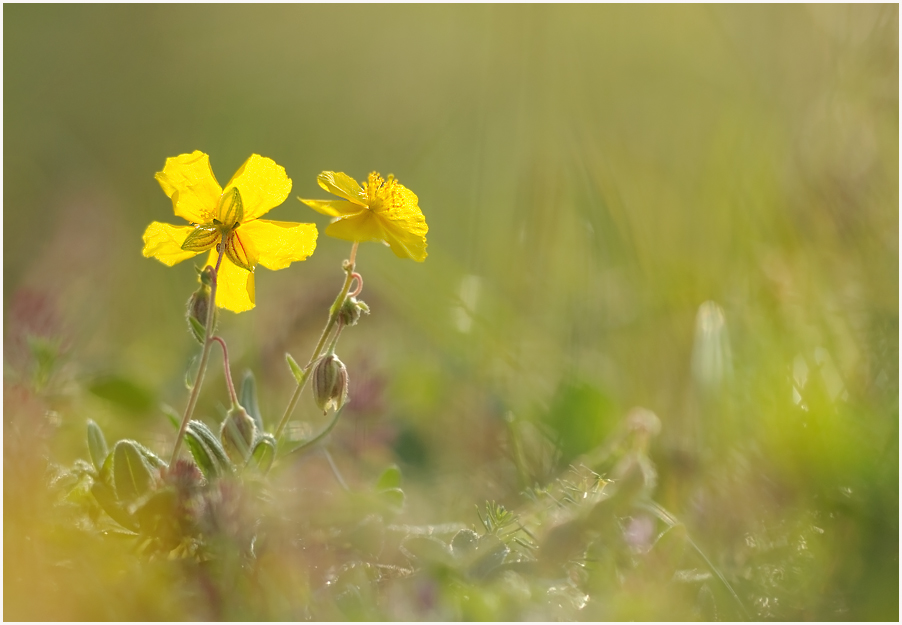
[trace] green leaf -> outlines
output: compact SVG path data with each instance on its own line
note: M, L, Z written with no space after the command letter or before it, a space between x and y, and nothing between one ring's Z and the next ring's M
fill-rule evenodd
M286 360L290 368L292 373L296 380L297 384L302 384L304 380L304 372L290 354L286 353Z
M209 481L213 480L221 476L221 470L219 464L214 458L212 453L197 433L189 429L185 434L185 444L204 477Z
M216 467L214 476L221 476L233 472L234 468L219 440L207 426L202 422L195 420L190 421L185 436L189 433L201 442L208 452L208 455ZM198 464L203 473L204 467Z
M147 493L150 489L154 481L153 471L139 445L133 441L127 440L121 440L115 446L113 452L113 479L119 503L128 503Z
M189 322L193 337L199 342L202 346L205 341L206 331L205 326L197 319L192 316L188 316L187 318Z
M386 502L396 511L400 511L405 501L405 493L399 488L391 488L382 491L378 494L381 499Z
M165 468L169 466L153 452L144 446L138 443L134 443L145 459L151 467L156 469Z
M113 488L106 484L98 481L92 485L91 491L101 508L115 521L124 527L131 530L138 530L137 521L124 511L118 502Z
M99 471L99 479L111 487L112 485L113 459L113 454L109 452Z
M621 412L612 398L601 389L589 384L570 379L565 376L565 381L559 386L543 419L551 430L553 439L560 451L559 464L565 468L577 457L596 448L606 440L619 424Z
M143 534L154 535L163 542L167 549L171 549L177 546L178 541L176 529L178 525L176 513L178 498L175 488L170 486L150 493L140 501L133 504L134 517L137 518Z
M262 416L260 412L257 394L255 378L252 372L249 369L245 374L243 379L239 396L239 402L254 420L258 432L264 432Z
M196 433L201 439L210 449L213 453L216 460L222 464L228 466L232 466L222 447L218 437L202 422L197 420L190 420L187 430Z
M276 441L272 435L266 434L258 439L255 444L252 451L250 464L251 464L264 474L268 473L274 461L276 448Z
M109 454L109 450L101 429L93 420L88 420L87 427L87 433L88 447L92 462L98 473L101 469L104 462Z
M400 488L401 484L401 471L397 465L391 465L382 472L376 482L375 487L377 491Z

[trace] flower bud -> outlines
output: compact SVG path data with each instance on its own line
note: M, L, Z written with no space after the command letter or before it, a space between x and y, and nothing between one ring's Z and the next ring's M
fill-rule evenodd
M325 412L331 406L336 410L340 409L347 400L348 380L348 374L345 365L333 354L328 354L319 359L314 368L312 382L314 399L317 406Z
M202 270L198 270L199 274L199 278L202 284L208 287L212 287L214 276L215 271L213 267L208 265Z
M236 466L241 467L246 463L256 437L256 426L253 419L244 408L236 404L230 410L222 423L220 438L222 445L229 458Z
M366 303L358 300L353 296L345 299L339 312L339 317L342 325L346 327L356 325L362 314L369 314L370 310Z
M201 284L197 291L192 294L187 303L186 311L189 329L198 342L203 344L205 339L206 327L208 311L211 304L211 290L208 286ZM218 311L214 307L213 316L213 328L211 328L211 334L218 320Z

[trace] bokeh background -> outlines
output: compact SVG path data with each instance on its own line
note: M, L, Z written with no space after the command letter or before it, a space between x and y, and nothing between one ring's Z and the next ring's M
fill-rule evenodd
M92 417L113 437L134 437L165 455L173 434L159 406L184 409L186 373L198 349L186 330L183 305L196 285L190 261L172 268L141 256L141 234L150 221L179 222L153 176L167 157L202 149L222 184L252 152L273 158L293 180L292 197L269 215L274 219L328 223L294 197L326 198L314 181L321 170L393 174L418 195L429 226L427 261L401 261L379 244L363 244L357 257L372 315L343 335L339 353L350 370L352 402L330 443L337 465L353 486L395 461L406 475L408 522L475 522L474 504L495 499L516 510L523 488L546 482L617 433L632 406L654 411L663 425L649 452L659 474L655 500L682 519L722 568L739 581L752 618L898 620L899 6L111 6L5 5L4 14L4 155L3 216L5 597L10 618L155 618L155 602L119 597L121 612L92 613L89 591L74 592L52 576L78 566L55 561L53 542L30 537L43 511L34 500L47 458L64 464L84 455L84 421ZM220 332L229 341L234 372L255 371L265 420L277 421L293 387L283 353L306 359L340 285L348 244L321 235L315 255L280 272L257 271L257 309L240 315L223 312ZM226 401L221 366L214 358L198 414L216 423ZM332 480L315 458L281 479ZM313 431L321 420L308 397L296 414L298 431ZM638 608L584 613L578 618L650 618ZM621 591L636 605L652 610L650 598L635 588ZM479 613L475 617L520 618L516 613Z

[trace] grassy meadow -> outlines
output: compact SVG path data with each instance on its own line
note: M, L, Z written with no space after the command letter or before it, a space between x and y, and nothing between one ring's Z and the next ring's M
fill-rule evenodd
M899 620L899 5L4 5L3 249L4 618L14 620ZM203 255L170 268L141 254L143 231L153 221L184 225L154 178L166 159L197 150L206 152L221 184L253 153L274 159L293 181L290 195L267 218L318 225L314 255L279 271L256 270L256 308L239 314L220 310L217 333L226 340L236 385L252 370L261 421L272 433L297 385L284 354L305 365L340 289L351 244L323 233L330 220L297 200L329 196L316 182L321 171L392 174L417 195L428 226L428 259L413 263L374 241L361 243L355 263L371 313L343 332L337 351L348 370L350 401L322 445L278 457L268 475L203 481L190 551L184 534L160 536L117 524L90 490L103 471L90 462L85 424L95 421L110 442L133 439L167 462L177 433L166 414L182 418L200 352L184 318ZM215 345L194 415L216 433L230 405L221 355ZM328 423L307 389L286 431L286 441L307 441Z

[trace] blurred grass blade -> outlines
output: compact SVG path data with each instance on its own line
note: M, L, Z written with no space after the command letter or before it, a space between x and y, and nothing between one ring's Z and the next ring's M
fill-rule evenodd
M149 412L155 404L152 392L144 388L134 381L126 377L114 374L110 374L98 378L91 382L88 389L92 394L109 402L128 412L135 414L141 414Z
M336 425L339 419L341 414L347 405L346 403L342 408L335 412L332 419L322 431L313 438L303 442L285 453L295 453L303 451L312 447L318 443L326 437Z
M180 427L181 421L181 417L177 413L172 407L166 404L161 404L161 410L168 420L173 426L177 431Z
M241 405L254 420L258 432L264 432L263 422L259 407L255 377L249 369L245 374L243 379L239 396L239 402Z
M723 585L735 601L743 619L750 620L750 616L746 609L744 604L738 594L720 570L711 561L684 529L683 534L687 544L699 555L711 571ZM639 508L644 509L652 513L660 520L672 527L686 527L676 517L664 508L652 501L647 503L638 505Z

